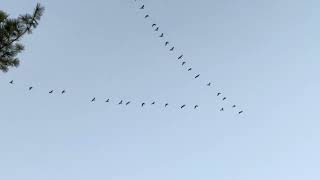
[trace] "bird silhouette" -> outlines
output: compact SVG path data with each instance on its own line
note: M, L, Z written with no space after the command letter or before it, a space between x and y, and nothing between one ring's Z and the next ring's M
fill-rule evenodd
M165 42L165 46L166 46L170 43L168 42L169 41Z
M183 55L181 55L177 58L179 59L182 59Z
M207 86L211 86L211 82L210 81L207 85Z
M243 112L244 111L239 111L238 114L242 114Z
M174 47L173 47L169 50L172 51L174 50Z
M195 79L199 77L201 75L199 74L195 76Z
M109 99L108 99L104 102L109 102L111 100Z
M220 111L224 111L224 108L221 108Z
M152 24L152 27L155 27L156 25L157 24Z
M32 85L30 88L29 86L29 91L33 89Z
M158 26L155 30L155 31L159 31L159 27Z
M62 90L61 94L63 94L67 91L64 90Z
M164 37L164 33L163 33L158 37Z
M223 101L227 99L225 96L222 100L223 100Z
M126 106L130 104L132 102L128 101L126 104Z
M186 107L186 105L183 105L179 108L183 109L182 108Z
M237 105L233 105L232 108L235 108L236 106Z
M142 107L146 104L144 103L142 103L141 106Z
M123 103L122 99L118 104L119 105L123 104Z
M53 92L53 90L49 91L49 94L52 94Z
M139 8L141 9L144 9L145 5L143 5Z
M95 96L91 101L92 102L94 102L96 100Z
M217 92L217 96L221 95L220 91L218 94Z
M170 104L166 103L165 106L166 107Z
M195 104L194 109L196 109L200 106L196 105Z
M155 105L155 102L152 102L151 105Z
M192 69L193 68L189 68L188 71L191 71Z
M145 14L145 18L148 18L149 17L148 13L146 16Z
M187 63L185 62L186 61L182 62L182 66L183 66Z
M12 80L8 83L13 84L14 81Z

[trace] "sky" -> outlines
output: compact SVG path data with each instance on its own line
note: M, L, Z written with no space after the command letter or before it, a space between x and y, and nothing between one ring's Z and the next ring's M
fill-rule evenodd
M33 34L22 39L27 49L18 57L22 60L20 67L0 76L1 101L0 106L0 179L13 180L85 180L89 179L98 180L110 179L115 180L192 180L196 179L209 180L283 180L320 179L319 112L319 50L320 36L319 13L320 2L309 0L271 0L267 1L245 0L192 0L188 1L176 0L136 0L94 0L88 1L64 0L1 0L0 7L13 17L32 11L38 1L47 9ZM165 39L176 47L172 53L164 45ZM129 106L119 106L115 104L122 99L133 103ZM156 105L141 108L139 103L157 101ZM177 57L183 53L186 67L182 67ZM215 95L221 91L228 99L224 102ZM160 26L159 32L152 31L152 22ZM68 90L64 96L57 92L64 89ZM178 109L181 104L187 104L186 109ZM191 109L194 104L200 105L198 110ZM197 72L202 75L198 79L193 79ZM98 100L94 103L89 102L94 96ZM164 102L170 102L168 108L163 107ZM164 33L165 38L158 38L160 32ZM142 4L146 4L144 10L138 10ZM56 90L53 95L47 93L52 89ZM214 84L210 87L205 86L209 81ZM187 67L192 67L192 72L185 71ZM30 92L26 89L30 86L35 88ZM237 115L238 110L244 110L243 114ZM110 103L103 102L108 98L112 99ZM150 18L144 19L144 14L149 14ZM14 85L8 84L12 80L16 81ZM237 103L236 110L230 107ZM224 106L225 112L219 111Z

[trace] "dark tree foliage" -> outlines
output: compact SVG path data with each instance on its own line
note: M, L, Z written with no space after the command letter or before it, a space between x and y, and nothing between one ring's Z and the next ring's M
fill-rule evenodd
M39 21L44 11L44 7L43 7L38 3L34 10L33 14L29 14L21 15L17 18L9 18L9 15L4 12L0 10L0 71L4 72L8 71L10 67L17 67L20 62L17 56L20 52L24 50L24 46L19 42L22 37L26 34L31 34L33 30L37 27Z

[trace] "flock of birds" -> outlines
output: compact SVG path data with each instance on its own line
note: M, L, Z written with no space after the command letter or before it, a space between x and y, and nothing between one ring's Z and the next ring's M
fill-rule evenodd
M177 57L177 60L182 64L180 65L185 67L187 63L184 59L184 55L182 54ZM171 52L175 50L175 46L170 46L171 44L169 41L165 40L164 46L167 47L169 47L169 51L171 51ZM159 32L160 30L160 25L159 27L156 23L152 22L151 25L155 32ZM145 9L145 5L143 4L139 6L139 8L141 11ZM162 32L160 32L159 38L165 38L165 34ZM149 14L145 14L144 17L145 19L149 19L151 18ZM197 73L198 74L195 74L194 78L197 79L199 78L201 74ZM187 67L187 71L191 71L194 69L191 67ZM223 96L222 98L222 102L223 101L227 100L227 97ZM212 84L213 83L209 82L205 85L207 86L211 86ZM222 94L223 93L219 92L217 94L218 97L222 96ZM243 112L243 110L239 110L238 113L238 114L242 114ZM232 105L233 110L234 109L237 107L234 103L234 105ZM220 111L224 111L225 109L223 106L220 110ZM137 2L137 0L133 0L136 2Z
M115 102L117 103L115 104L128 106L133 103L130 101L119 100L121 101ZM176 58L180 61L182 66L186 66L187 61L184 61L184 55L182 54ZM150 103L142 102L140 102L140 106L143 107L147 106L148 104L152 106L156 104L156 102L154 101ZM158 24L152 23L151 27L155 29L153 30L157 32L160 30L160 27L156 25ZM218 92L216 96L219 97L221 97L222 96L222 101L226 101L227 99L227 97L223 96L221 92ZM89 102L93 103L98 100L97 99L96 97L93 97L88 100ZM178 107L181 109L183 109L187 107L187 105L185 104L183 104ZM170 45L170 42L166 40L164 44L166 47ZM175 46L171 46L170 48L169 46L169 51L173 51L175 50ZM52 94L56 92L53 89L48 91L48 94ZM193 107L193 109L198 109L199 107L199 105L194 105L189 107ZM140 6L140 10L144 10L145 9L145 5L143 4ZM28 87L28 91L32 91L34 88L35 87L32 86ZM160 33L159 37L162 38L165 36L163 32L160 32ZM193 77L197 80L200 76L200 74L197 74ZM109 99L104 99L105 103L109 103L112 101ZM66 93L66 90L63 90L57 93L63 94L62 95ZM169 105L169 103L166 103L162 105L164 106L162 107L167 108ZM150 15L145 13L144 18L150 18ZM187 71L191 71L193 70L192 67L188 67L187 70ZM242 110L238 110L237 112L238 114L242 114L243 112ZM208 87L212 85L211 81L206 84ZM9 83L12 85L14 85L14 81L12 79ZM234 104L233 106L232 104L232 108L235 109L238 107ZM225 108L223 107L219 110L221 111L225 111Z
M133 101L129 101L119 100L121 101L117 102L118 105L122 105L129 106L132 102ZM88 100L89 102L93 103L98 100L97 99L96 97L92 97L92 98ZM62 95L66 93L67 92L64 88L63 90L56 92ZM48 91L48 94L51 94L56 93L55 90L52 89ZM183 109L187 107L187 105L185 104L183 104L178 107L181 109ZM32 91L34 88L33 86L29 86L27 89L28 91ZM111 102L111 99L109 98L104 100L106 104ZM141 102L141 107L143 107L147 106L147 103L145 102ZM163 105L165 109L166 108L169 106L169 103L166 103ZM149 104L152 106L156 104L156 101L153 101ZM194 104L193 109L198 109L199 107L199 105L195 105ZM9 84L14 85L15 83L12 79L9 83ZM224 108L221 108L220 111L224 111ZM233 108L237 107L234 104ZM239 114L240 114L244 111L240 111Z

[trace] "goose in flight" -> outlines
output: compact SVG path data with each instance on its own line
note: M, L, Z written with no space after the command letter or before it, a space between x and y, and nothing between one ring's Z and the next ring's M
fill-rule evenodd
M29 86L29 91L33 89L32 85L30 88Z
M163 33L158 37L164 37L164 33Z
M63 94L67 91L64 90L62 90L61 94Z
M53 92L53 90L49 91L49 94L52 94Z
M187 63L185 62L186 61L182 62L182 66L183 66Z
M217 96L221 95L220 91L218 94L217 92Z
M106 99L108 100L104 101L108 103L110 100L111 99Z
M179 60L182 59L183 55L180 55L178 58Z
M123 104L123 103L122 99L118 104L119 105Z
M236 106L237 105L233 105L232 108L235 108Z
M188 71L191 71L192 69L193 68L189 68Z
M139 8L141 9L144 9L145 5L143 5Z
M210 81L207 85L207 86L211 86L211 82Z
M195 76L195 79L199 77L201 75L199 74Z
M129 100L126 104L127 107L131 102Z
M148 13L146 16L145 14L145 18L148 18L149 17Z
M244 111L239 111L238 114L242 114L243 112Z
M220 111L224 111L224 108L221 108Z
M166 107L170 104L166 103L165 106Z
M194 109L196 109L200 106L196 105L195 104Z
M142 107L146 104L144 103L142 103L141 106Z
M13 84L14 81L12 80L8 83Z
M223 101L227 99L225 96L222 100L223 100Z
M165 45L166 47L169 43L167 40L165 43Z
M169 50L172 51L174 50L174 47L173 47Z
M155 22L153 25L152 23L152 27L155 27L156 26Z
M155 101L151 103L151 105L155 105Z
M182 109L187 106L185 105L183 105L180 107Z
M158 26L155 30L155 31L159 31L159 27Z
M94 102L96 100L95 96L91 101L92 102Z

